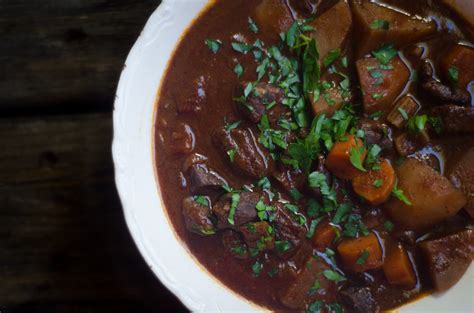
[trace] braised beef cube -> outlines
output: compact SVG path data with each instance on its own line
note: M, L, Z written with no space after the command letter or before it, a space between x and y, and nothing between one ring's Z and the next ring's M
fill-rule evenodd
M425 60L422 65L420 70L421 88L429 95L441 103L450 102L465 105L470 104L471 100L470 94L467 90L454 87L450 87L440 82L434 78L434 72L432 64L429 60Z
M250 128L236 128L228 131L223 128L217 131L214 137L216 147L220 149L230 163L243 173L255 178L259 178L267 176L273 169L273 160L266 149L258 142L258 139Z
M197 113L201 111L207 100L206 93L206 81L203 75L193 81L193 87L190 89L183 89L186 90L191 90L191 92L183 93L176 95L177 109L178 113Z
M248 248L242 239L240 234L235 231L231 230L225 230L222 235L221 240L225 250L230 254L239 259L245 259L249 256L248 252Z
M382 67L379 61L375 58L364 58L357 61L356 65L363 97L364 112L371 114L381 111L388 114L394 106L394 102L404 89L409 80L410 72L400 57L396 56L387 65L391 68Z
M230 193L223 195L214 205L212 209L214 214L218 217L218 223L217 225L219 229L228 228L233 228L238 229L238 227L256 220L257 214L256 206L262 197L259 193L247 192L241 192L237 196ZM229 216L233 205L235 208L234 216ZM230 222L233 221L233 224Z
M256 6L255 11L255 16L257 24L263 32L277 36L277 34L287 31L293 22L293 18L290 10L287 6L285 2L280 0L263 0Z
M467 270L472 261L472 254L474 250L474 230L470 229L466 229L453 234L442 237L438 239L425 241L420 244L421 251L423 252L430 277L434 286L437 291L443 291L447 290L456 284Z
M211 235L215 233L216 229L212 221L211 216L212 216L210 200L208 198L201 196L195 196L193 197L189 197L183 200L182 209L185 222L187 229L192 232L201 235Z
M406 133L400 135L395 138L395 147L400 156L404 157L414 153L419 150L426 146L430 142L430 138L426 130L422 130L418 135Z
M171 153L176 154L187 154L191 153L194 149L195 143L195 136L191 127L184 123L179 123L175 128L171 134L170 139L171 137L171 142L167 143Z
M289 192L296 190L299 190L303 189L306 183L306 177L302 171L288 166L283 165L279 165L279 168L273 173L273 177L277 180L284 189Z
M183 163L183 170L184 172L188 172L191 168L193 165L200 164L207 164L208 160L206 156L197 153L193 153L187 157Z
M349 102L349 98L353 95L348 91L344 92L339 85L342 80L337 74L326 73L322 76L321 80L329 83L328 89L322 91L322 92L316 99L313 93L309 93L309 100L311 104L312 110L315 116L318 115L324 114L328 117L332 117L336 111L341 109L345 102Z
M282 89L268 83L258 83L248 97L244 102L239 101L237 104L239 108L249 120L255 123L259 123L263 115L266 113L273 128L277 125L279 119L282 117L291 118L291 112L288 107L283 105L282 102L285 97L285 93ZM236 98L241 97L244 93L245 88L247 87L248 83L244 83L236 90Z
M420 105L410 96L404 96L399 100L394 108L387 117L387 119L391 124L400 129L406 126L407 120L411 117L415 115L420 108Z
M455 105L445 105L434 108L430 111L430 115L441 118L442 124L442 133L454 134L457 133L474 133L474 107L463 107Z
M208 168L206 164L196 164L191 166L189 170L190 183L190 187L191 193L196 194L202 194L206 195L213 196L221 192L223 186L227 185L227 182L220 175L213 171Z
M275 246L275 242L273 232L273 228L266 222L256 222L254 223L249 223L239 227L240 232L241 232L248 247L258 249L259 251L263 251L272 250Z
M352 29L352 17L351 10L346 0L338 0L336 4L314 19L310 24L316 31L310 35L316 40L321 59L323 61L330 52L336 49L338 49L343 52Z
M441 70L444 76L446 81L451 81L452 84L456 85L460 88L466 88L469 83L474 80L474 48L462 45L455 45L441 61ZM454 68L457 72L457 81L453 81L450 73ZM474 5L471 4L471 10L474 15Z
M369 1L352 1L354 6L352 6L355 22L359 36L356 41L358 45L356 52L357 56L362 56L372 51L385 43L393 43L397 48L408 44L417 42L426 37L436 32L436 25L434 21L427 22L427 21L401 13L386 6L379 5L378 3ZM379 21L378 25L375 21Z
M390 128L386 125L380 122L369 119L362 119L359 123L359 128L363 130L365 135L365 139L366 143L370 146L376 144L384 150L393 150L393 143L391 137L391 133Z
M337 287L335 282L328 279L322 274L324 271L331 270L330 266L321 258L316 256L311 256L304 265L294 281L290 284L288 288L281 298L281 302L288 308L296 310L304 310L306 306L318 300L328 303L334 302L337 292Z
M348 288L341 290L339 294L342 298L345 304L356 312L359 313L376 313L380 312L380 307L374 297L369 287L348 287Z
M321 0L289 0L289 4L292 9L297 12L299 18L305 17L307 18L314 14L317 8L321 2Z
M286 203L277 202L274 206L276 210L272 217L275 230L275 235L278 240L286 241L290 241L294 247L298 246L305 237L307 230L307 225L303 215L299 213L295 213L291 211Z
M468 201L464 208L465 211L469 214L471 218L474 218L474 146L470 146L470 147L452 159L447 170L447 176L456 188L458 188L465 194L468 199Z

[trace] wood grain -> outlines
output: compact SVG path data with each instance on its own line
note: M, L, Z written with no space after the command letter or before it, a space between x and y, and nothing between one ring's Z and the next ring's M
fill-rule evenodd
M157 307L165 311L185 311L184 307L167 291L162 287L141 258L128 233L114 184L113 167L110 150L112 134L111 114L87 114L47 117L0 119L0 312L7 312L156 312Z
M116 86L126 55L135 41L149 16L161 1L156 0L0 0L0 82L0 110L3 116L7 114L57 113L103 111L109 111L112 107Z

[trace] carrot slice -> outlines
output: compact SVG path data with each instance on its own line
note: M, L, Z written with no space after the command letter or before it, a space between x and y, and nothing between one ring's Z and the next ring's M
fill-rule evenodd
M350 159L352 149L360 149L360 159L361 163L363 163L367 154L366 150L363 146L362 140L352 135L347 135L347 141L339 141L334 144L328 156L326 165L329 170L337 177L343 179L352 179L359 175L362 172L353 165Z
M337 250L339 256L342 262L347 269L354 272L363 272L372 269L380 268L382 265L382 250L378 238L374 233L370 233L368 236L351 239L345 239L338 245Z
M389 198L394 186L396 178L394 170L389 161L385 159L381 159L380 164L380 170L371 170L365 173L362 173L355 178L352 182L353 188L356 193L367 201L370 205L378 205L384 203Z
M411 262L404 248L400 245L392 248L388 250L384 261L383 270L386 277L390 284L408 287L413 287L416 285L417 279Z
M330 224L328 220L325 220L318 225L314 234L312 238L313 246L318 250L323 251L327 248L330 247L337 235L337 227L333 225Z

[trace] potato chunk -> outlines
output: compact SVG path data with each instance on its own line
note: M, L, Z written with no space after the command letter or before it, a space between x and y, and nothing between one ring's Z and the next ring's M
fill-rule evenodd
M312 35L316 40L320 55L320 59L323 60L331 50L340 48L342 51L352 28L352 14L349 5L346 0L339 0L335 5L315 19L310 25L315 28L316 32Z
M470 82L474 80L474 49L466 46L461 45L457 45L450 50L444 58L441 63L441 70L447 81L452 80L449 74L451 69L457 70L458 76L458 86L461 88L465 88Z
M379 111L390 112L394 105L396 99L404 89L410 77L410 73L407 67L398 56L390 61L389 66L390 70L386 67L380 68L380 64L378 60L374 58L364 58L357 61L356 65L360 83L363 94L364 111L369 114Z
M293 19L290 11L283 0L264 0L255 8L256 20L257 24L264 32L273 33L277 37L281 32L285 32L293 23Z
M402 163L396 170L398 177L398 189L402 190L407 199L411 202L411 206L394 197L385 205L387 211L394 221L402 224L410 229L422 229L436 224L447 218L456 214L463 208L467 201L464 194L453 186L446 177L442 176L429 166L422 162L413 158L409 158Z
M471 35L474 35L474 2L471 0L442 0L442 2L461 18L466 24L469 28Z
M454 286L465 273L472 261L471 256L474 251L474 231L470 229L466 229L456 233L445 236L438 239L425 241L420 244L421 249L427 262L428 271L432 281L437 291L444 291Z
M464 208L469 214L474 219L474 146L472 146L467 149L467 151L463 151L462 155L456 157L451 163L451 165L447 172L447 177L452 181L453 185L461 189L464 194L468 197L468 202Z
M353 6L354 20L359 34L362 34L358 41L358 46L356 50L356 55L360 57L379 47L384 43L391 43L399 47L416 42L436 31L436 26L434 22L428 22L396 11L391 9L365 0L359 1L353 0Z

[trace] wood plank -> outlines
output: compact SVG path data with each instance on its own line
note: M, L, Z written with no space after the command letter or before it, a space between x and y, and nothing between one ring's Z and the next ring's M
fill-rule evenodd
M0 112L4 114L31 113L31 108L43 113L45 108L49 108L51 112L68 112L72 111L87 112L99 109L105 111L111 109L119 76L128 52L138 36L149 16L159 4L161 0L90 0L86 1L70 0L2 0L0 6L0 81L0 107Z
M110 114L86 114L52 117L0 119L0 237L3 241L0 245L0 311L23 312L152 312L158 307L166 311L185 311L183 306L159 283L141 258L127 230L113 180L113 166L111 158L112 123Z

